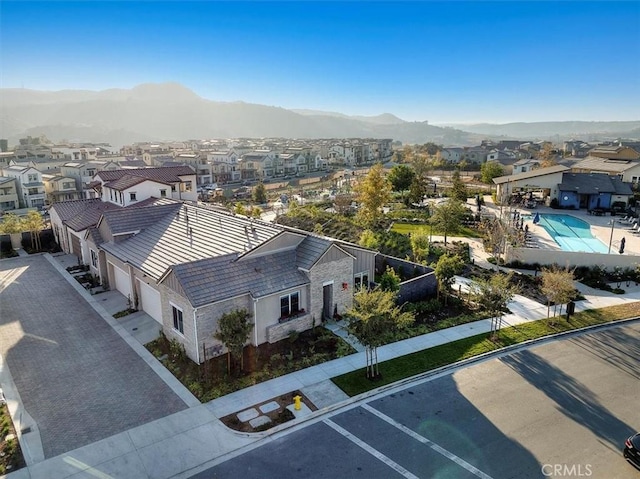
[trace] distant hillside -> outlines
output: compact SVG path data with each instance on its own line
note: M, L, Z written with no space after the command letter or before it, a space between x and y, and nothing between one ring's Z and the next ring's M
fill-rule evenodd
M52 140L107 142L119 146L135 141L162 140L180 140L191 138L270 137L301 138L336 138L359 137L390 138L407 143L423 143L431 141L439 143L473 144L479 137L451 128L443 128L420 122L406 122L390 114L368 117L350 117L342 114L307 111L303 114L281 108L241 102L219 102L203 99L190 90L176 83L140 85L132 89L112 89L101 91L76 91L68 90L52 92L17 89L0 89L3 101L0 107L0 137L7 138L13 145L20 137L45 135Z
M615 137L628 137L629 133L640 128L640 121L587 122L583 121L561 121L559 122L535 122L529 123L525 122L501 124L452 124L448 126L473 133L495 137L505 137L523 139L553 139L559 137L563 139L575 138L577 139Z

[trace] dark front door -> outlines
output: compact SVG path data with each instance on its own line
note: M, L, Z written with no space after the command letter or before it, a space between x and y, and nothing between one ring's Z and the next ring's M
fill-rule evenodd
M333 301L332 296L333 284L323 285L323 320L331 319L333 315L332 305Z

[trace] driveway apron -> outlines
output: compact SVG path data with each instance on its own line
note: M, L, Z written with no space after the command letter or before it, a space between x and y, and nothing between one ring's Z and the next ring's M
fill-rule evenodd
M96 312L86 302L43 256L13 258L0 261L0 354L4 357L26 410L34 419L40 430L45 457L49 458L185 409L186 405Z

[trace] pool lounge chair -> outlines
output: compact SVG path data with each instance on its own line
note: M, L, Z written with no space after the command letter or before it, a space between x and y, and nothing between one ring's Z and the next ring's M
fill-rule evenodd
M638 224L639 224L637 219L635 219L633 223L632 222L631 227L627 228L629 230L636 230L638 228Z
M636 223L635 226L629 229L628 228L628 232L632 233L633 234L639 234L640 232L640 224Z
M623 218L619 219L618 218L618 222L623 223L629 223L633 217L630 215L628 215Z

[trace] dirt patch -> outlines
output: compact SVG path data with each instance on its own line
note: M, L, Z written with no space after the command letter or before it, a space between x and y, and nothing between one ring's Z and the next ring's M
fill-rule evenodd
M289 421L295 418L294 414L286 408L294 403L294 397L299 395L303 404L313 411L318 410L306 396L299 391L294 391L279 396L258 404L252 407L261 415L269 418L271 422L255 428L247 421L239 421L238 416L239 410L220 419L226 426L232 429L243 432L257 432L267 430L275 426ZM277 403L278 408L266 413L261 412L260 407L268 404L272 402Z

